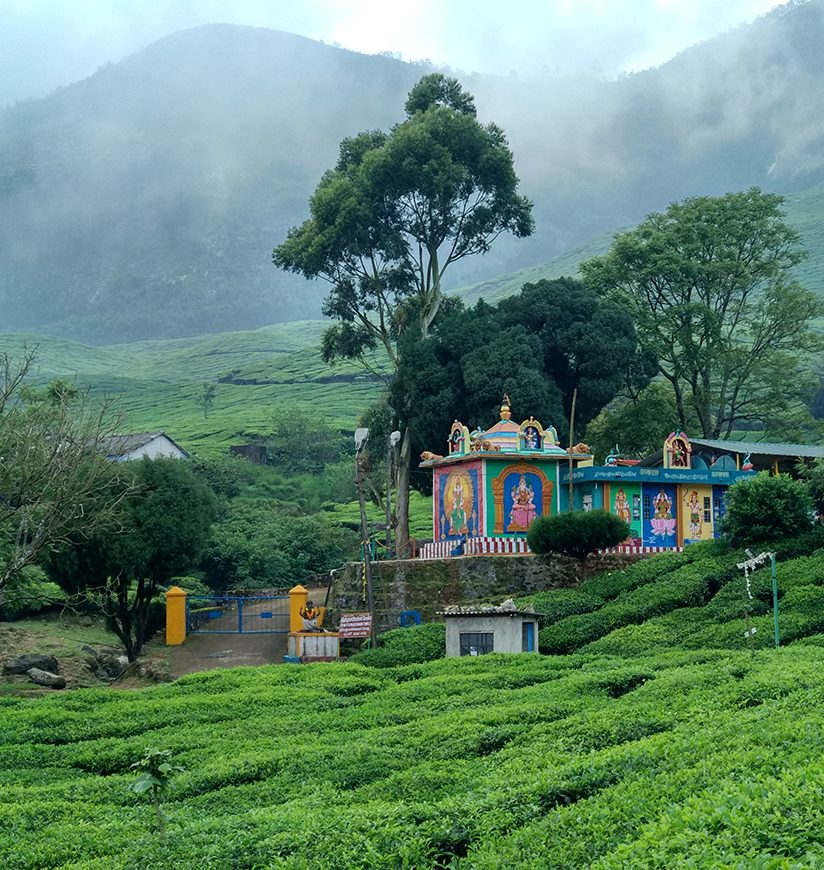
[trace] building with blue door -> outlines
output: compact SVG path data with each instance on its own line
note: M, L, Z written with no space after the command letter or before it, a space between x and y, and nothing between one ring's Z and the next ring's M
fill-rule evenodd
M489 605L455 606L447 608L438 615L443 617L446 629L446 657L475 656L491 653L515 653L528 652L533 653L538 651L538 629L537 616L532 610L519 610L512 599L507 599L499 606Z

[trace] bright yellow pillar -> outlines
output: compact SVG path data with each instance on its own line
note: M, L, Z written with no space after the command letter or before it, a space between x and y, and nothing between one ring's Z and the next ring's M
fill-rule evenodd
M290 602L290 632L300 632L304 624L300 615L300 610L304 607L308 599L308 590L299 584L289 590Z
M166 593L166 645L180 645L186 640L186 591L179 587L173 586Z

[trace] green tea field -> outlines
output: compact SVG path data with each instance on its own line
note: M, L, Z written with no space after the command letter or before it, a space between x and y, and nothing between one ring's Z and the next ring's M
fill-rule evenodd
M25 346L37 349L38 378L43 382L58 378L69 378L98 398L113 398L119 431L164 431L186 448L207 456L226 451L230 443L243 443L243 433L265 431L273 416L299 408L310 409L326 416L333 425L352 429L363 410L380 395L381 380L352 362L331 367L322 361L319 351L320 336L327 325L319 320L276 325L255 330L185 339L162 340L96 347L49 336L0 334L0 351L18 357ZM204 382L215 383L216 393L213 406L206 417L196 398Z
M0 853L13 868L363 868L708 868L783 870L824 867L824 554L817 535L807 535L779 547L781 649L772 648L769 577L756 572L748 599L735 554L696 544L683 554L655 557L625 570L594 576L577 588L538 593L531 598L541 616L541 648L556 655L501 655L420 661L438 654L435 626L394 630L380 656L360 655L357 662L209 671L140 691L82 690L36 698L0 697ZM170 750L172 764L183 766L164 800L166 834L156 832L153 805L130 789L138 776L130 767L150 748ZM758 630L751 646L745 637L744 605Z
M705 650L630 658L590 655L561 657L505 656L440 661L380 671L355 665L280 666L198 674L164 687L132 693L90 690L33 701L1 699L0 850L8 867L136 868L273 867L306 868L655 868L690 867L795 868L824 866L824 761L824 649L804 646L757 653ZM164 838L154 832L151 805L128 790L136 775L129 767L149 746L171 749L174 762L186 766L167 802L168 829Z

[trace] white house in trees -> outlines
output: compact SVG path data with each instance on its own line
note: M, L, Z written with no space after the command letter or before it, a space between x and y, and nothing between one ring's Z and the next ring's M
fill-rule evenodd
M152 459L164 457L184 459L189 457L188 453L162 431L157 432L120 434L110 436L102 440L102 444L108 460L118 462L141 459L147 457Z

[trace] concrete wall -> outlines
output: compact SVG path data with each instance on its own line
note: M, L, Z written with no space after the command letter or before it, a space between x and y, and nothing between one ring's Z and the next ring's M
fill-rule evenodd
M497 653L519 653L523 652L522 625L526 622L534 622L532 618L516 615L479 615L475 616L446 617L446 657L460 656L460 634L467 632L490 632L494 634L493 651ZM537 650L538 627L535 621L534 636L535 650Z
M185 458L186 454L177 447L164 436L158 436L125 456L121 457L121 461L131 460L135 460L147 457L152 459L161 457L178 458Z
M376 614L376 629L382 631L399 626L400 613L405 610L419 610L424 621L434 621L436 613L449 604L464 604L482 600L492 600L496 603L509 596L516 597L547 589L576 586L581 580L581 567L576 560L560 556L551 557L525 556L484 556L427 560L402 560L373 563L373 590ZM361 563L353 563L336 572L333 577L325 626L329 628L336 626L341 612L366 610ZM587 563L587 574L620 569L642 558L635 554L593 555Z

